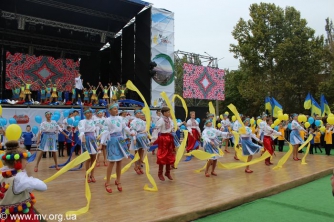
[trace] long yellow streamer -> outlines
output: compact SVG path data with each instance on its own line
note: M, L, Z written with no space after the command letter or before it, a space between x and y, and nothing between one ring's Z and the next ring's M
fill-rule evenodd
M307 164L306 161L306 156L308 155L310 147L310 143L309 142L304 156L302 159L301 164Z
M188 135L188 131L186 130L185 130L182 132L184 133L184 137L182 143L181 143L176 155L176 159L174 165L175 168L177 168L179 163L182 158L183 155L185 151Z
M146 171L146 175L148 179L152 185L154 187L150 188L146 183L144 186L144 190L149 191L155 192L159 190L158 189L155 181L150 173L149 160L148 162L147 154L144 159L145 167Z
M185 101L182 97L177 94L174 94L172 98L172 102L176 101L175 100L175 98L176 98L180 99L183 107L185 111L185 119L187 119L188 113L188 109L187 105Z
M125 173L131 166L133 164L140 159L138 152L137 154L136 152L135 156L132 161L123 167L121 171L121 174ZM116 173L114 174L112 174L110 178L116 178ZM106 180L106 177L103 179Z
M234 131L232 133L234 137L234 147L236 154L237 158L242 161L245 162L247 162L248 158L248 157L243 155L242 152L243 151L236 146L238 146L240 137L238 133Z
M215 128L216 124L216 116L215 109L212 103L213 102L209 102L209 110L210 114L214 114L213 121L213 125Z
M143 114L144 113L146 120L146 130L150 136L150 134L149 133L151 125L151 123L150 110L148 105L145 99L142 94L134 84L129 80L128 80L126 84L126 87L130 90L137 92L137 93L141 98L145 105L142 109Z
M236 117L239 122L239 123L243 126L239 128L239 133L242 134L246 134L246 130L242 120L241 119L239 114L236 108L233 104L229 104L231 105L228 105L228 107Z
M174 131L177 131L178 125L177 127L177 122L175 116L174 110L168 97L166 93L165 92L163 92L159 94L161 95L162 99L164 99L167 105L170 110L171 117L174 124Z
M207 162L203 167L197 170L194 171L197 173L199 173L205 169L207 165Z
M223 169L234 169L242 167L246 167L246 166L255 164L265 160L267 158L271 156L269 152L268 154L267 150L262 156L253 160L249 162L243 163L222 163L218 161L218 168Z
M220 157L220 155L218 154L211 154L201 150L196 150L192 151L188 153L184 154L187 156L191 156L192 155L196 157L198 159L202 160L206 160L210 159L214 157Z

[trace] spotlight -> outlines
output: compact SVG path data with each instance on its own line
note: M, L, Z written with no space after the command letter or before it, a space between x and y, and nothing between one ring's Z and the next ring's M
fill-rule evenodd
M101 43L106 43L106 34L104 31L101 35Z
M21 30L25 30L25 19L21 17L19 17L18 20L18 29Z

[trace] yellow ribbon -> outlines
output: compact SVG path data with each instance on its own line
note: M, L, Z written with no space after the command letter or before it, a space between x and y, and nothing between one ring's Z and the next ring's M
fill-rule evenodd
M154 187L150 188L146 183L144 186L144 190L149 191L155 192L159 190L158 189L155 181L151 175L150 172L149 162L147 156L147 154L144 159L145 167L146 171L146 175L148 179L152 185Z
M244 167L258 163L265 160L267 158L271 156L269 152L268 154L267 150L262 156L253 160L249 162L241 163L224 163L224 164L218 161L218 165L217 163L218 168L223 169L234 169L242 167Z
M145 99L142 94L134 84L129 80L128 80L126 84L126 87L130 90L137 92L139 96L140 96L145 105L142 109L143 114L144 113L146 120L146 130L150 138L150 134L149 131L151 126L151 122L150 111L149 107Z
M173 121L174 125L174 131L177 131L178 125L177 127L177 122L175 117L174 110L168 97L166 93L164 92L160 93L160 94L162 98L163 99L164 99L167 105L170 110L171 117Z
M242 134L246 134L246 130L244 125L236 108L233 104L229 104L231 105L228 105L228 107L236 117L239 122L239 123L243 126L239 128L239 133Z
M221 155L217 154L211 154L201 150L194 150L190 152L185 154L186 156L190 156L192 155L196 157L198 159L202 160L206 160L210 159L214 157L218 157Z
M302 159L301 164L307 164L306 161L306 156L308 155L310 147L310 143L309 142L304 156Z
M176 155L176 159L174 165L174 166L176 169L185 151L188 135L188 131L186 130L185 130L182 132L184 133L184 137L182 143L181 143Z
M216 125L216 118L215 109L212 103L213 102L209 102L209 110L210 114L214 114L213 121L213 126L215 129Z
M199 173L205 169L206 169L207 163L203 166L203 167L197 170L194 171L197 173Z
M135 154L135 156L132 161L123 167L121 171L121 174L125 173L131 166L131 165L140 159L138 152ZM116 172L115 174L113 174L109 177L112 178L116 178ZM106 180L106 177L104 177L104 180Z
M237 132L233 131L232 134L233 132L234 140L234 147L236 154L237 158L242 161L245 162L247 162L248 158L248 157L243 155L242 153L242 149L240 149L237 147L239 143L239 134Z
M174 94L172 98L172 102L174 102L175 98L176 98L180 99L183 107L185 111L185 119L187 119L188 114L188 110L187 105L185 101L182 97L177 94Z

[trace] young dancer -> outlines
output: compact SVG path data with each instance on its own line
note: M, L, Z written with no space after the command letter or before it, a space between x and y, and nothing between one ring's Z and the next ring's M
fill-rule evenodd
M104 115L105 111L103 110L97 110L96 115L93 116L94 121L96 125L96 126L100 126L96 128L96 134L98 138L101 134L103 130L102 128L104 124L105 119ZM106 144L102 144L103 161L104 165L104 166L108 166L106 158ZM99 155L97 160L96 167L98 167L100 166Z
M264 134L263 139L263 141L264 149L270 153L272 156L274 152L274 142L272 137L275 136L281 136L281 133L280 133L270 127L273 122L271 117L267 117L266 121L267 125L262 129ZM265 158L265 164L268 166L274 164L270 162L270 158L269 156L266 160Z
M221 128L223 132L230 132L231 123L228 118L228 115L227 114L223 114L223 120L221 122L221 126L222 124ZM224 140L225 142L225 152L227 153L231 153L228 151L229 139L230 138L228 138Z
M25 84L24 95L25 95L23 100L25 100L25 96L28 95L28 100L31 101L31 90L30 92L31 87L39 81L40 80L38 80L34 82L33 82L29 79L28 78L27 82L23 82L25 81L21 78L21 81Z
M300 137L300 135L299 131L306 131L298 122L298 113L297 115L296 113L292 115L292 119L293 119L291 123L291 128L292 130L290 134L290 142L292 146L293 144L293 158L295 161L302 160L298 158L298 150L299 146L305 141Z
M110 83L108 83L108 86L104 86L103 88L103 86L100 81L99 84L99 85L101 89L103 92L103 100L104 98L107 103L109 98L108 93L109 89L110 91L111 85Z
M196 112L192 111L190 113L190 118L187 122L186 125L189 133L187 147L186 149L188 153L189 152L194 149L195 145L198 140L198 142L200 141L201 131L199 127L199 123L195 120L195 113ZM198 146L197 149L199 148Z

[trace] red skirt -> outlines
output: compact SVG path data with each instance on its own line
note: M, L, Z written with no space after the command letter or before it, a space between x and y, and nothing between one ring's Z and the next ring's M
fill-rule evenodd
M196 142L200 140L200 136L197 130L196 129L192 129L192 135L189 134L188 137L187 146L186 150L189 151L193 150L196 143Z
M172 134L168 133L160 133L157 140L154 144L158 144L157 159L157 164L163 164L161 165L171 164L169 165L174 164L175 160L175 151L174 138Z
M263 143L265 151L266 150L272 155L274 151L274 142L270 136L264 136Z

